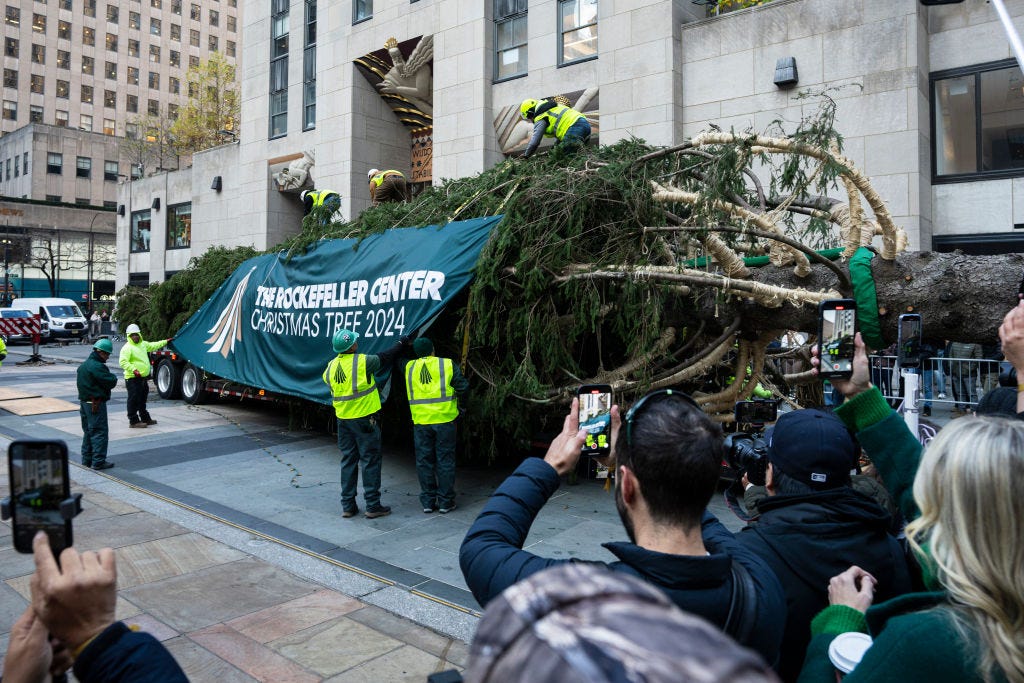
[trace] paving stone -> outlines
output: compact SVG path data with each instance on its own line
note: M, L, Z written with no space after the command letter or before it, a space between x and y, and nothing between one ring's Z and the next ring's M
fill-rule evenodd
M131 617L127 623L131 626L137 626L139 630L148 633L161 642L180 636L179 632L152 616L144 613L140 613Z
M0 584L0 629L8 633L12 625L23 612L29 603L29 598L20 594L9 585Z
M192 640L254 678L261 681L288 681L292 683L318 683L319 677L267 647L223 624L218 624L202 630L190 633L189 636Z
M353 668L335 677L328 679L328 683L365 683L369 681L386 681L390 683L422 683L430 674L456 667L445 665L440 659L428 653L407 645Z
M92 550L96 551L104 547L113 547L117 548L186 533L186 529L178 525L159 518L146 512L139 512L131 514L120 515L74 525L74 545L80 551Z
M180 575L208 567L244 559L245 554L195 533L188 533L158 540L117 549L118 586L123 589Z
M269 646L284 656L325 677L333 676L401 647L402 643L375 630L353 621L346 616L271 642Z
M348 614L348 618L363 624L402 642L441 658L457 666L465 666L468 647L464 642L452 639L428 629L376 606L370 605Z
M317 586L257 560L250 558L236 562L217 566L122 591L123 595L144 610L182 632L189 632L291 600L314 591Z
M205 649L198 644L183 636L171 640L164 643L183 670L191 683L256 683L257 679L246 674L214 654Z
M333 619L365 606L359 601L336 591L320 590L312 594L229 621L227 625L239 632L261 643L266 643Z

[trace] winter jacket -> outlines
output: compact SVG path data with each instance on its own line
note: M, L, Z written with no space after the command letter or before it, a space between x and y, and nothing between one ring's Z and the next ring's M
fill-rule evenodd
M100 398L107 402L110 398L112 388L117 384L117 378L107 367L96 351L92 351L90 355L77 369L77 387L80 401L88 401L94 398Z
M620 560L607 565L610 569L632 574L658 586L683 610L704 617L720 628L726 624L733 591L732 563L736 561L748 571L755 585L754 596L756 607L754 623L744 645L758 652L771 664L776 660L783 630L785 608L781 584L766 564L734 539L733 535L710 513L705 513L702 525L704 543L710 555L703 557L674 555L652 551L628 542L602 544ZM526 577L567 560L540 557L521 549L535 517L560 484L559 476L549 464L538 458L528 458L495 491L467 533L460 550L460 564L467 584L481 605L485 605L505 589Z
M82 683L188 683L188 679L168 650L149 633L132 631L123 622L117 622L109 626L86 647L74 662L74 675Z
M787 618L777 670L784 681L795 681L799 674L810 637L810 622L818 612L828 606L828 580L856 564L878 578L877 599L884 600L912 591L912 586L903 547L890 533L891 517L876 503L848 486L804 495L777 495L762 500L759 505L760 517L736 536L737 541L756 554L770 566L783 586L787 605Z
M124 371L124 376L126 380L134 377L134 371L138 371L141 377L148 377L151 373L151 366L148 353L159 349L167 344L169 340L163 340L156 342L148 342L142 339L137 344L129 338L121 349L119 356L119 365Z

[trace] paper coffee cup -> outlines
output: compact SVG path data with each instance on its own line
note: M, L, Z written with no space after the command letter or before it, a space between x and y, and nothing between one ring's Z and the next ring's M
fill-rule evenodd
M872 638L867 634L856 632L847 632L839 635L831 641L828 651L830 660L837 671L843 674L848 674L855 668L872 644Z

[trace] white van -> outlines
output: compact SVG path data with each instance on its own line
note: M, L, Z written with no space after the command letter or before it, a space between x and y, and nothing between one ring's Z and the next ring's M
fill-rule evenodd
M50 337L75 338L82 338L86 336L87 330L87 322L81 311L73 300L65 298L19 298L12 302L11 308L27 310L34 313L38 312L43 320L48 321Z

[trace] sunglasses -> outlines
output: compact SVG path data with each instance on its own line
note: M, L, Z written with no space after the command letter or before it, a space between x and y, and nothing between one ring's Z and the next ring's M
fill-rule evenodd
M700 412L701 408L691 396L684 392L672 389L661 389L649 393L645 395L629 409L624 419L626 428L626 442L628 446L632 447L632 426L639 413L646 405L660 401L667 397L676 397L682 399Z

